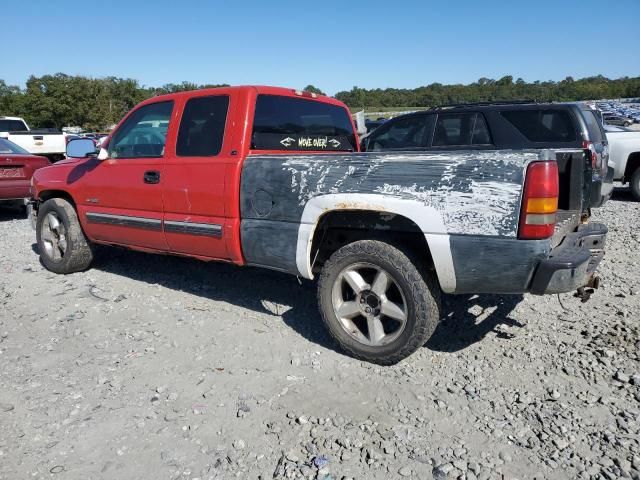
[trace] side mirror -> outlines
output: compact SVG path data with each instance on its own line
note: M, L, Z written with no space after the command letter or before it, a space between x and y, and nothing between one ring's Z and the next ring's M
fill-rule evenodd
M88 138L78 138L72 140L68 142L66 149L66 153L67 157L72 158L84 158L96 154L96 146L93 140Z

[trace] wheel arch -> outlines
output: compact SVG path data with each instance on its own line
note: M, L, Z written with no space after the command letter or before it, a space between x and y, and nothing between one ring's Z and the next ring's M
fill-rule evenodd
M300 224L296 254L296 263L300 275L310 279L314 278L314 267L318 259L323 260L323 242L334 233L333 228L343 233L347 231L352 234L346 243L363 239L391 239L413 249L420 260L430 263L434 269L442 290L446 292L453 292L456 286L454 269L448 235L440 212L416 200L376 194L331 194L312 198L305 207ZM339 238L328 249L329 254L342 246Z
M62 198L68 201L73 207L77 212L77 207L76 203L71 194L66 191L62 190L49 189L39 192L37 199L41 201L39 202L44 202L50 199L55 198Z
M633 174L636 169L640 168L640 152L631 152L628 157L625 168L624 177L625 182L629 180Z

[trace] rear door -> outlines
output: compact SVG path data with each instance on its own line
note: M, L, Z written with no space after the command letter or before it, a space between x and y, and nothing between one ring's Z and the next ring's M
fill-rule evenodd
M489 149L494 148L486 120L482 113L466 112L454 112L450 113L438 113L432 140L430 146L435 149Z
M180 105L182 113L175 145L170 146L163 174L164 231L169 250L173 252L219 259L229 259L224 231L225 219L229 214L225 207L225 186L226 169L237 164L237 152L232 151L232 128L228 127L236 97L227 94L209 95L191 96L184 104Z
M107 147L108 158L104 160L90 159L68 181L77 184L79 210L83 225L90 238L105 242L122 244L145 249L168 250L162 229L162 190L164 178L165 145L174 106L174 101L161 101L140 106L128 116L111 138Z

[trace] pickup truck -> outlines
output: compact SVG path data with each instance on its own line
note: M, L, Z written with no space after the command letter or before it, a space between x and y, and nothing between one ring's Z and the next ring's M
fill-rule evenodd
M583 191L590 188L592 163L583 149L498 149L415 152L409 151L359 153L358 139L347 107L335 99L283 88L244 86L176 93L145 100L125 117L97 153L92 141L79 138L68 143L68 159L34 173L31 212L42 264L55 273L66 274L87 269L92 263L94 244L119 245L138 250L270 268L308 279L318 278L318 304L324 324L340 346L355 357L380 364L394 364L424 345L438 324L440 293L548 294L578 290L583 299L599 283L595 271L604 254L606 226L588 222L588 207L583 205Z
M610 159L614 166L614 180L629 184L630 190L635 200L640 201L640 131L634 131L623 129L615 132L608 128L606 134L609 143L610 153Z
M63 133L54 129L30 129L26 122L20 117L12 117L0 116L0 138L5 138L16 144L32 154L46 157L52 162L56 162L64 158L66 147L66 139Z

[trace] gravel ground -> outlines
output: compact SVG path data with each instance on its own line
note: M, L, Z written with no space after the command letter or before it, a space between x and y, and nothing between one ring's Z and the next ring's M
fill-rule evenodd
M380 367L351 359L336 350L321 325L316 308L314 286L277 273L104 248L92 270L62 277L43 270L34 251L34 233L17 212L0 211L0 479L69 479L350 478L493 479L640 478L640 344L638 317L640 302L640 206L621 188L595 218L609 225L608 250L600 270L604 286L585 304L571 296L499 296L446 297L442 322L425 348L395 367Z

